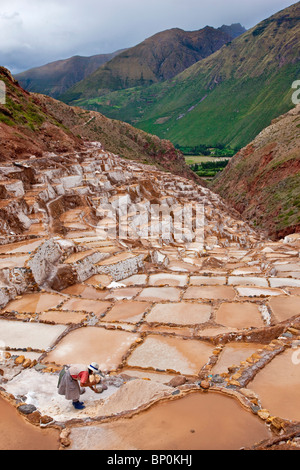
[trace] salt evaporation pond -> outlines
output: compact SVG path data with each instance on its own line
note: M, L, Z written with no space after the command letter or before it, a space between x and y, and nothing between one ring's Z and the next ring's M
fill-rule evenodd
M40 428L32 425L24 420L12 405L0 397L0 412L1 416L0 425L0 450L58 450L59 446L59 431L52 429L47 429L43 430Z
M91 327L81 328L71 332L58 343L55 349L48 354L45 360L49 362L53 362L60 365L69 364L98 362L101 370L112 370L118 367L122 360L122 356L128 351L130 347L137 340L138 335L128 332L123 331L107 330L103 328Z
M20 298L12 301L8 303L4 310L9 312L28 313L40 313L50 308L54 308L66 299L63 296L58 294L44 293L35 293L33 294L25 294Z
M129 419L122 419L96 426L72 428L71 435L72 444L70 450L92 449L91 450L229 450L237 450L243 447L249 447L265 439L271 438L271 434L265 424L252 414L241 407L236 400L214 393L192 393L180 399L161 403Z
M196 303L182 302L177 303L163 304L156 304L148 315L147 314L146 321L149 323L161 323L186 324L197 324L204 323L209 321L212 309L210 305Z
M275 358L258 373L254 379L248 386L253 391L259 396L263 406L273 415L292 420L300 420L300 365L299 361L300 357L299 349L289 349Z
M219 357L217 364L212 368L212 372L215 374L227 373L229 367L237 365L244 361L259 350L260 347L263 347L263 344L251 343L228 343L224 348Z
M115 322L123 322L125 321L129 323L136 323L140 321L147 310L150 308L151 304L146 302L130 301L126 302L119 302L111 309L109 313L105 315L105 320Z
M274 298L270 299L269 304L270 307L275 316L278 321L283 321L296 315L299 315L300 311L300 296L281 296Z
M45 350L51 347L55 342L64 332L66 327L63 325L49 325L36 323L12 321L8 320L0 320L0 342L7 347L19 349L26 348L30 348L36 350Z
M198 287L189 287L186 291L183 297L185 299L201 299L216 300L221 299L228 300L232 300L235 298L236 294L234 290L231 286L202 286Z
M208 360L211 355L213 350L213 346L207 343L194 340L187 341L177 338L169 338L149 335L141 346L134 350L128 361L128 366L146 368L152 367L156 369L165 370L172 369L182 374L193 375L197 375Z
M254 303L247 302L241 303L230 303L224 302L219 308L216 314L216 322L224 326L237 328L240 329L252 327L263 327L264 323L260 313L259 306Z

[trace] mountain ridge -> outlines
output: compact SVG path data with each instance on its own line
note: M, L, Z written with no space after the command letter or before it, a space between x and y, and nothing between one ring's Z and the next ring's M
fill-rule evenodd
M141 85L145 86L172 78L194 63L206 57L217 50L244 30L240 24L232 25L233 30L231 33L231 26L224 25L217 29L209 26L195 31L185 31L179 28L172 28L158 33L146 39L137 45L123 52L102 66L85 79L75 85L67 92L58 98L70 105L76 99L98 95L104 95L112 91L130 88Z
M299 78L300 70L298 46L298 40L300 32L300 1L266 19L209 56L186 69L171 80L155 84L145 88L139 87L115 92L88 100L78 100L75 104L86 109L97 110L112 118L126 121L137 127L167 139L181 146L192 146L203 144L213 146L219 143L236 148L241 148L246 145L265 127L275 118L291 109L292 83Z
M42 66L36 67L15 75L15 77L19 82L23 88L30 92L43 93L55 98L65 92L71 87L95 71L98 67L111 60L118 54L124 51L119 49L118 51L107 54L99 54L87 57L78 55L73 56L69 58L51 62Z

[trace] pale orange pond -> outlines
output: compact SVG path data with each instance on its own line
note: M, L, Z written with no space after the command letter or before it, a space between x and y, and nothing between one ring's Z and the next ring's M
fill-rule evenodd
M242 408L236 400L216 393L192 393L182 398L158 404L130 419L123 419L102 425L83 428L73 428L71 435L73 439L73 450L82 449L87 445L90 450L202 450L237 450L243 447L249 447L271 436L265 424L256 416Z
M59 431L52 429L42 429L27 422L12 405L0 397L0 412L1 416L0 425L0 450L57 450L59 447Z

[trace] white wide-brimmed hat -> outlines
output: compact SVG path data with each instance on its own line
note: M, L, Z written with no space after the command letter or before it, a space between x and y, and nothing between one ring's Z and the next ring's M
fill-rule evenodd
M99 373L100 372L99 365L100 364L98 364L94 362L92 363L88 366L88 370L89 369L93 372Z

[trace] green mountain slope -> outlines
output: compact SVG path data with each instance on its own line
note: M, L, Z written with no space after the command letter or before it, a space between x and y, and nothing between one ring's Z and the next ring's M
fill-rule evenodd
M138 87L108 94L104 97L99 97L87 100L77 100L78 106L99 111L110 117L126 121L140 128L183 146L204 144L213 146L219 143L240 148L250 142L261 130L269 125L272 119L288 111L293 105L291 98L293 92L291 88L293 81L300 78L299 46L300 28L300 1L260 23L207 58L196 63L171 80L156 84L146 88Z
M102 65L111 60L122 51L118 51L110 54L100 54L89 57L76 56L63 60L57 61L19 73L15 77L23 88L30 92L42 93L55 98L62 94L77 83L91 74Z
M207 27L197 31L187 32L177 28L164 31L154 35L136 46L125 51L101 67L60 97L60 99L71 105L75 100L102 96L113 91L139 86L146 86L172 78L196 62L210 55L239 34L242 34L245 30L240 24L217 28Z

